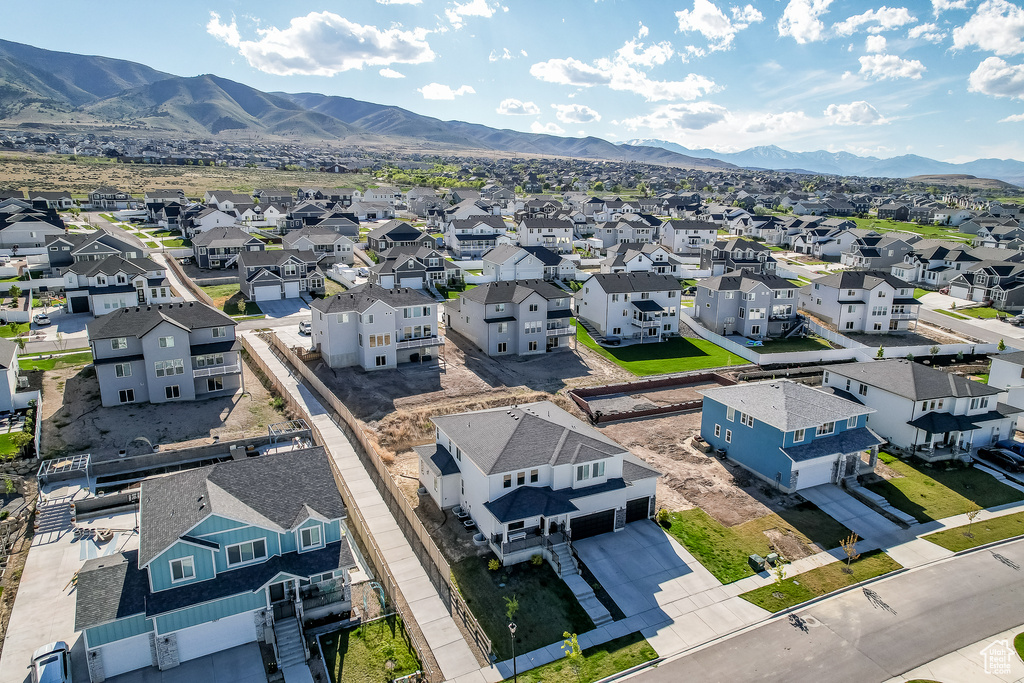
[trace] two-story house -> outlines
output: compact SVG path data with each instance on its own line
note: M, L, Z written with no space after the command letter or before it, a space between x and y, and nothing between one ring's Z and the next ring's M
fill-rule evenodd
M673 253L678 255L697 256L703 246L714 243L717 239L717 226L703 221L675 219L667 221L660 226L661 235L659 241Z
M656 227L642 220L634 221L622 219L615 222L609 221L595 225L593 238L601 240L603 250L617 244L626 243L632 243L649 244L655 241L657 231Z
M492 249L501 241L511 244L511 239L505 236L506 232L506 226L501 216L488 215L486 216L476 216L465 219L453 219L447 222L444 231L444 238L445 244L457 258L478 258L488 251Z
M1012 261L995 261L985 260L974 264L951 280L949 287L950 296L978 302L989 303L995 309L1019 311L1024 308L1024 264Z
M131 198L130 193L108 186L104 186L90 191L88 195L89 203L92 209L106 211L126 209Z
M836 483L861 472L861 453L870 449L872 456L865 468L873 468L877 457L877 447L885 441L867 427L868 415L874 416L875 410L829 392L784 379L773 379L704 390L700 434L709 444L756 476L782 491L789 493L823 484Z
M434 239L428 234L403 221L392 220L368 232L366 236L369 249L379 254L397 246L405 247L412 246L436 246Z
M249 301L264 301L297 298L304 292L316 292L323 291L325 277L318 265L318 257L314 252L284 249L269 251L245 251L240 253L238 259L238 276L241 294Z
M935 290L946 286L963 271L982 260L970 254L966 246L952 246L948 243L921 242L916 244L913 251L905 255L902 261L892 266L891 271L894 276L911 284L919 284Z
M602 260L600 267L600 273L654 272L660 274L670 274L678 278L682 276L683 265L679 258L673 254L664 245L655 243L644 244L640 243L619 243L608 248L606 258Z
M1012 437L1014 423L1021 410L999 402L1001 389L904 359L830 366L824 374L823 386L831 387L876 411L870 419L872 429L895 446L930 460L941 460L961 457L972 449L992 444L1005 437Z
M551 218L525 218L518 224L517 231L519 245L526 247L541 246L560 254L571 253L573 249L572 244L574 227L572 222L567 220Z
M1013 351L990 356L991 362L987 384L991 386L1006 392L1005 402L1016 408L1024 409L1024 351ZM1007 434L1006 438L1012 439L1012 434ZM1020 422L1019 416L1017 422Z
M574 296L574 306L577 317L582 318L595 327L601 335L642 342L658 342L678 332L681 292L679 280L669 275L647 272L642 273L596 274L584 282L582 287Z
M124 308L103 315L88 323L87 330L103 407L138 402L160 403L178 400L192 400L233 394L243 388L240 347L235 339L235 320L200 301Z
M418 289L429 288L460 277L460 269L452 262L447 260L442 253L430 246L414 246L396 246L379 255L380 262L370 268L369 282L386 289L398 287L410 287Z
M507 280L544 279L574 280L576 276L577 270L576 262L545 247L523 247L509 244L496 247L483 255L483 275L492 281Z
M444 340L439 334L436 302L419 289L409 288L386 289L375 284L362 284L343 293L312 301L312 339L327 365L332 368L358 366L367 371L396 368L399 363L428 361L435 357Z
M306 663L302 639L302 621L351 609L351 572L358 568L345 523L347 515L324 448L317 447L235 460L144 479L137 494L133 519L139 534L129 548L124 542L114 552L86 561L77 575L75 594L75 629L82 632L90 679L96 682L153 665L162 671L200 657L256 641L273 646L281 669Z
M460 294L458 298L445 302L444 314L447 327L460 333L489 355L517 355L522 356L568 348L577 330L571 323L571 295L563 289L541 279L527 280L500 281L483 284Z
M228 268L236 265L240 253L244 251L262 251L266 248L263 241L237 227L229 226L216 228L200 233L193 238L193 253L198 267L202 269L217 269Z
M98 262L112 256L119 256L126 259L142 258L144 253L141 247L137 247L101 229L90 233L65 233L49 236L46 242L48 260L52 276L60 277L71 264L89 261Z
M713 332L727 336L735 334L754 339L777 338L789 332L798 321L797 288L792 282L773 274L750 271L735 271L730 273L701 280L698 284L694 305L694 316L705 327Z
M655 485L659 473L597 430L547 401L430 418L436 428L435 443L417 447L420 482L441 510L458 505L469 514L503 565L520 563L539 553L559 570L572 560L567 553L569 537L573 541L623 529L629 523L648 519L655 513Z
M37 248L45 246L51 238L65 233L65 226L56 209L37 209L25 201L14 199L0 201L0 248L16 250L22 248Z
M821 277L800 289L800 308L824 322L833 326L841 333L854 333L885 334L893 332L904 332L916 327L921 302L915 299L913 286L884 271L840 271Z
M91 312L98 316L122 308L144 305L165 304L182 301L172 290L164 267L147 258L125 259L119 256L111 256L99 261L82 261L74 263L66 268L62 276L67 299L67 313Z
M760 243L740 238L726 240L720 240L710 244L706 244L701 247L700 270L710 270L713 276L737 270L750 270L758 272L774 273L778 262L772 257L770 248Z
M311 251L322 260L322 265L331 265L338 263L350 266L354 264L354 254L355 242L350 238L326 227L305 227L296 231L292 231L283 236L282 240L284 248L299 251Z
M869 232L860 236L851 244L846 247L841 256L841 261L846 267L862 269L876 269L889 268L904 261L906 257L914 253L916 244L921 238L892 234L880 234L873 232Z

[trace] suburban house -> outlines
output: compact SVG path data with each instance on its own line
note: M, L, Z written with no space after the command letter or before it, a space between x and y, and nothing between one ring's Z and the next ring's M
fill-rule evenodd
M181 301L172 289L166 277L166 268L147 258L136 258L126 259L119 256L109 256L100 261L85 260L74 263L63 271L63 287L67 296L67 313L91 312L97 316L122 308L156 304L166 304Z
M75 202L70 192L51 192L33 191L29 190L27 194L27 198L34 208L64 210L69 209L75 206Z
M545 247L523 247L509 244L498 246L483 255L483 275L490 281L508 280L545 279L574 280L577 274L577 263Z
M752 270L758 272L774 273L778 262L772 257L770 248L760 243L740 238L735 238L728 240L722 240L702 246L701 251L700 270L711 270L712 275L719 275L737 270Z
M990 303L992 307L1001 310L1011 310L1018 311L1024 308L1024 264L1011 261L982 261L973 265L968 269L950 280L949 291L950 296L982 303Z
M560 254L572 253L573 247L573 239L574 227L571 221L553 218L524 218L519 224L517 229L518 241L521 246L527 247L542 246Z
M870 232L860 236L843 251L841 258L842 264L850 268L873 269L889 268L896 264L903 262L906 257L914 253L916 244L920 238Z
M571 295L563 289L541 279L500 281L483 284L462 293L455 299L447 301L444 306L444 317L447 327L460 333L489 355L527 355L546 352L569 347L577 329L572 325Z
M870 460L864 467L873 469L877 459L877 447L885 441L867 427L868 415L873 415L876 410L832 393L784 379L774 379L704 390L700 434L709 444L759 478L787 493L819 485L839 482L860 473L863 451L870 450Z
M332 368L359 366L365 371L396 368L399 363L427 361L435 358L444 342L437 329L436 301L418 289L408 288L386 289L375 284L362 284L342 293L312 301L312 339L327 365Z
M298 298L304 293L324 290L324 274L319 268L317 255L310 251L301 251L284 249L269 251L247 251L239 253L238 264L238 276L241 293L246 300L259 302L264 301Z
M131 196L128 192L119 190L115 188L104 186L91 191L88 195L89 204L92 209L106 211L127 209Z
M211 207L207 207L200 210L186 220L183 226L185 235L190 238L200 233L219 227L224 227L233 226L236 221L235 216L219 209Z
M594 238L601 241L603 250L621 243L641 243L646 244L654 241L657 231L655 227L643 221L635 222L623 219L614 222L608 221L596 225L594 231Z
M14 199L0 201L0 248L16 250L20 248L43 248L51 237L65 234L65 226L56 209L37 209L25 201Z
M901 262L892 266L891 272L898 278L912 284L921 284L936 290L946 286L963 271L982 260L970 254L966 246L952 246L947 243L924 245L917 243L913 252L906 254Z
M226 268L236 265L240 253L244 251L262 251L266 248L263 241L234 226L216 228L200 233L193 238L193 253L198 267L202 269L219 269Z
M304 227L296 231L291 231L282 237L282 241L285 249L301 251L311 251L320 258L328 257L330 264L339 263L350 266L354 264L354 253L355 243L352 239L325 227Z
M397 246L436 246L435 240L426 233L405 222L392 220L372 230L366 236L369 249L379 254Z
M566 543L622 529L629 523L651 518L656 510L655 487L659 473L600 432L547 401L430 418L436 428L435 443L414 448L419 456L419 481L441 510L457 505L468 513L503 565L512 565L539 553L557 568L570 562Z
M663 274L647 273L596 274L584 282L582 288L573 295L576 315L595 327L600 335L642 342L657 342L677 333L678 329L682 287L677 278Z
M1024 409L1024 351L1015 351L990 356L991 362L987 384L1006 392L1006 403L1016 408ZM1013 438L1008 433L1007 438ZM1019 416L1017 422L1020 422Z
M905 332L916 327L921 303L914 298L914 287L885 271L840 271L821 277L800 289L800 308L840 332L886 334L892 332Z
M143 250L101 229L90 233L65 233L49 236L46 243L48 260L52 275L57 277L62 276L65 270L74 263L101 261L112 256L119 256L126 259L135 259L144 257Z
M328 455L321 446L231 461L144 479L137 494L138 548L112 553L86 561L77 576L75 630L82 631L91 680L95 682L153 665L162 671L209 654L253 642L273 644L281 668L306 662L306 652L301 641L302 618L314 618L351 609L351 572L358 568L345 525L346 510L332 474Z
M726 274L704 279L698 282L693 314L702 325L713 332L726 336L736 334L753 339L776 338L784 336L791 332L800 320L797 310L797 290L793 283L774 274L751 271L736 271Z
M39 399L39 391L19 391L19 383L20 369L18 361L19 346L8 339L0 339L0 381L0 412L8 412L28 407L30 401Z
M909 221L910 215L910 207L901 203L890 202L877 207L877 216L879 220Z
M714 243L717 239L717 226L703 221L675 219L667 221L662 224L660 242L674 254L680 255L699 256L702 246Z
M621 243L609 247L607 251L607 257L601 261L600 272L607 273L652 272L662 274L671 274L678 278L682 276L683 265L679 258L673 254L664 245L655 243L644 244L640 243Z
M1021 410L1000 402L1001 389L904 359L829 366L824 374L823 386L830 387L876 411L870 419L872 429L895 446L930 460L957 458L975 448L988 445L1012 436L1014 423Z
M505 237L506 227L502 216L487 215L471 217L464 219L452 219L446 225L444 236L445 244L457 258L478 258L488 251L492 249L501 241L510 243L512 239Z
M238 344L235 339L235 321L224 313L198 301L122 308L88 322L87 329L103 406L140 402L161 403L176 400L191 400L233 394L242 388L242 370Z
M421 289L444 284L449 280L459 278L461 270L452 262L447 260L442 253L430 246L413 246L394 247L379 255L380 262L370 268L369 282L386 289L398 287L409 287Z

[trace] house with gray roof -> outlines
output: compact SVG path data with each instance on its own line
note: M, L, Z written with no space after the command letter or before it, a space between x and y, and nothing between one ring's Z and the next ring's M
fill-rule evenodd
M799 322L797 288L792 282L776 275L749 271L735 271L726 274L699 280L694 305L694 317L705 327L713 332L727 336L735 334L752 339L778 338L789 334Z
M928 460L964 458L972 449L992 444L1003 438L1012 438L1014 422L1021 410L1002 402L1004 390L908 360L891 360L830 366L824 374L823 386L875 410L870 420L872 429L893 445Z
M452 218L445 224L444 233L444 243L452 252L456 258L478 258L500 243L511 244L512 239L506 235L506 226L502 217L494 215L471 216L464 219Z
M441 252L431 246L418 245L392 247L379 255L379 262L370 268L369 282L387 289L398 287L410 287L418 289L429 289L446 283L450 280L461 279L461 270Z
M875 410L843 397L785 379L775 379L704 390L700 435L715 448L759 478L788 493L823 484L834 484L860 473L862 452L871 451L871 461L865 466L873 469L877 456L877 447L884 442L867 424L869 414L874 416Z
M628 273L598 273L586 280L574 296L574 307L576 315L595 327L600 335L645 343L661 341L670 336L678 333L682 286L678 280L670 275L650 272Z
M263 241L235 226L227 226L214 228L196 235L193 239L193 251L197 266L202 269L217 269L228 268L236 265L240 253L244 251L262 251L266 248Z
M624 242L612 246L607 249L607 257L601 261L600 272L610 273L651 272L662 274L670 274L678 278L682 276L683 262L662 244L654 243L636 243Z
M886 271L862 270L839 271L819 278L800 289L800 309L842 333L884 334L905 332L916 327L921 304L914 296L914 287Z
M368 283L351 288L346 292L312 301L312 342L321 352L325 363L332 368L358 366L367 371L397 368L398 363L434 361L444 340L438 332L436 301L421 290L409 287L387 288Z
M769 247L757 242L740 238L735 238L702 245L700 266L702 270L711 270L713 275L719 275L736 270L749 270L774 273L778 263L771 255L771 251Z
M542 246L560 254L572 253L573 248L572 243L574 231L574 225L572 221L556 218L539 217L535 218L525 218L517 225L517 238L520 245L525 247L536 246Z
M63 284L67 297L67 308L69 313L81 313L90 312L98 316L118 309L143 305L157 305L183 301L172 289L163 266L147 258L123 258L119 256L109 256L100 261L85 260L71 264L63 273Z
M311 251L320 258L323 266L339 263L350 266L354 264L354 250L356 241L328 227L304 227L296 231L292 231L283 236L282 240L285 248L301 251Z
M332 475L328 456L321 446L247 458L145 479L141 483L132 521L138 525L138 548L114 552L86 561L79 573L75 594L75 631L82 631L90 677L94 681L153 666L162 671L219 651L254 642L275 643L280 668L305 664L306 652L302 644L302 620L341 614L351 609L351 574L358 566L345 523L347 512Z
M483 276L492 281L523 279L572 280L576 278L577 262L544 247L525 247L509 244L501 244L483 255Z
M318 255L311 251L300 251L292 249L267 251L244 251L239 254L238 263L238 279L242 296L249 301L262 301L299 298L305 293L323 292L325 275L320 268Z
M111 256L119 256L126 259L142 258L145 254L142 247L134 245L102 229L87 233L65 233L48 236L46 243L48 260L52 276L60 277L71 264L87 261L101 261Z
M414 448L419 458L419 480L434 502L443 510L457 505L470 516L504 566L522 562L539 553L563 576L576 573L569 542L623 529L629 523L651 518L656 510L655 485L660 473L632 454L627 449L550 402L544 401L430 418L436 427L434 443Z

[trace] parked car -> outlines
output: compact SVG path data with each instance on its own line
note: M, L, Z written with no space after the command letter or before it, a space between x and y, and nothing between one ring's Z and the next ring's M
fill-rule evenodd
M307 320L304 320L299 322L299 333L302 334L311 335L312 329L311 321Z
M1011 440L1003 440L996 443L994 447L1005 449L1020 455L1024 456L1024 443Z
M32 683L72 683L70 667L70 651L65 641L57 641L44 646L36 650L32 657L31 672Z
M605 336L601 342L602 345L611 346L617 346L621 344L621 339L616 336Z
M43 313L39 313L33 316L33 321L38 325L42 326L51 324L51 322L47 314Z
M1024 456L1018 454L1006 449L1000 448L980 448L976 456L1011 472L1024 472Z
M369 268L365 267L361 267L357 269L357 275L363 277L368 277L370 273L370 272Z

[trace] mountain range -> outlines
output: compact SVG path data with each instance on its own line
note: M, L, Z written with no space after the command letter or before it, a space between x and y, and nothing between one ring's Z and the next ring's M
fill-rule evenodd
M269 93L211 74L184 78L125 60L52 51L0 39L0 127L85 131L115 131L154 137L210 137L228 140L265 136L292 142L334 142L425 151L504 152L652 163L707 170L743 168L769 169L805 173L898 177L955 173L993 177L1024 185L1024 163L1014 160L982 159L960 165L910 155L886 159L828 152L793 153L774 146L758 147L734 153L719 153L709 149L690 149L662 140L632 140L618 145L596 137L567 137L523 132L424 116L400 107L314 93Z

